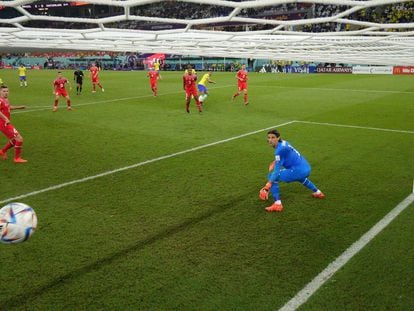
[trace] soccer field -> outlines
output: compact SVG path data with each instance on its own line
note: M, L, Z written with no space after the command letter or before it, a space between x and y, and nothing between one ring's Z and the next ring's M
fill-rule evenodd
M17 72L2 70L0 76L9 87L11 105L28 105L27 110L13 111L12 122L24 137L23 156L29 163L17 165L10 159L1 162L0 206L12 201L25 202L36 210L39 221L38 229L29 241L18 245L0 245L1 262L0 310L275 310L281 308L355 242L412 193L414 173L414 84L411 76L318 74L311 75L249 74L249 105L245 107L241 95L232 104L231 97L236 90L235 73L214 73L203 113L199 114L192 100L190 115L185 112L181 73L161 72L158 97L153 98L145 72L101 72L100 78L106 92L92 93L89 80L85 79L83 94L78 96L73 88L70 94L74 111L67 111L61 98L58 112L52 113L52 83L57 71L28 71L28 88L19 88ZM414 210L412 200L403 211L327 281L301 306L301 310L414 310ZM258 191L265 184L268 165L273 159L273 149L266 144L266 131L275 128L300 151L312 165L311 179L327 195L325 200L312 199L308 190L298 183L280 185L285 210L281 213L265 213L264 208L270 204L259 200ZM74 84L72 71L64 71L64 75ZM1 135L0 146L7 140Z

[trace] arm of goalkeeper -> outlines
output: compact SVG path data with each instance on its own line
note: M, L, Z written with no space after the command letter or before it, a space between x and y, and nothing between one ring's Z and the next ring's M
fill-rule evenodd
M266 200L268 199L269 191L270 188L272 184L270 183L272 182L267 182L264 187L260 189L259 194L259 198L262 200Z

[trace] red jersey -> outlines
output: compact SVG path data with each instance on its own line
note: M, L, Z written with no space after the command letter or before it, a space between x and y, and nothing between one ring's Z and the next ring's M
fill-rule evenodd
M92 80L94 80L98 79L99 68L96 66L91 66L90 69L91 76Z
M149 71L147 76L150 78L150 82L153 83L154 83L158 80L159 74L157 71Z
M8 99L2 98L0 98L0 112L4 115L10 120L10 105ZM4 121L1 117L0 120L0 125L4 125Z
M68 83L68 81L67 79L62 77L63 78L59 78L55 79L53 83L55 91L59 92L62 91L66 91L65 86L66 83Z
M183 76L183 82L186 90L189 90L196 89L196 84L197 76L193 75L185 74Z
M242 70L242 69L238 71L236 76L237 76L239 82L247 82L248 78L248 72L246 70Z

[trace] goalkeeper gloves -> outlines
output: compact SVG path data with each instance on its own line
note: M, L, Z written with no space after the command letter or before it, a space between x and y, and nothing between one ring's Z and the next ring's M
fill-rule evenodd
M262 200L267 200L268 198L269 192L270 186L271 188L271 183L269 182L267 182L265 186L259 191L259 198Z

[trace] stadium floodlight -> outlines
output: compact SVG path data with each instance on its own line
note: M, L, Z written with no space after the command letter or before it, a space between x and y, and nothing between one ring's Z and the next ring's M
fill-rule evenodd
M49 51L68 50L89 51L140 52L151 53L160 52L169 54L251 58L361 64L414 65L414 24L412 20L413 2L393 0L340 1L336 0L303 0L299 1L283 0L232 1L224 0L177 0L159 1L137 0L122 0L47 1L14 0L0 2L0 51ZM406 13L408 17L405 22L400 17ZM394 14L401 19L388 19Z

